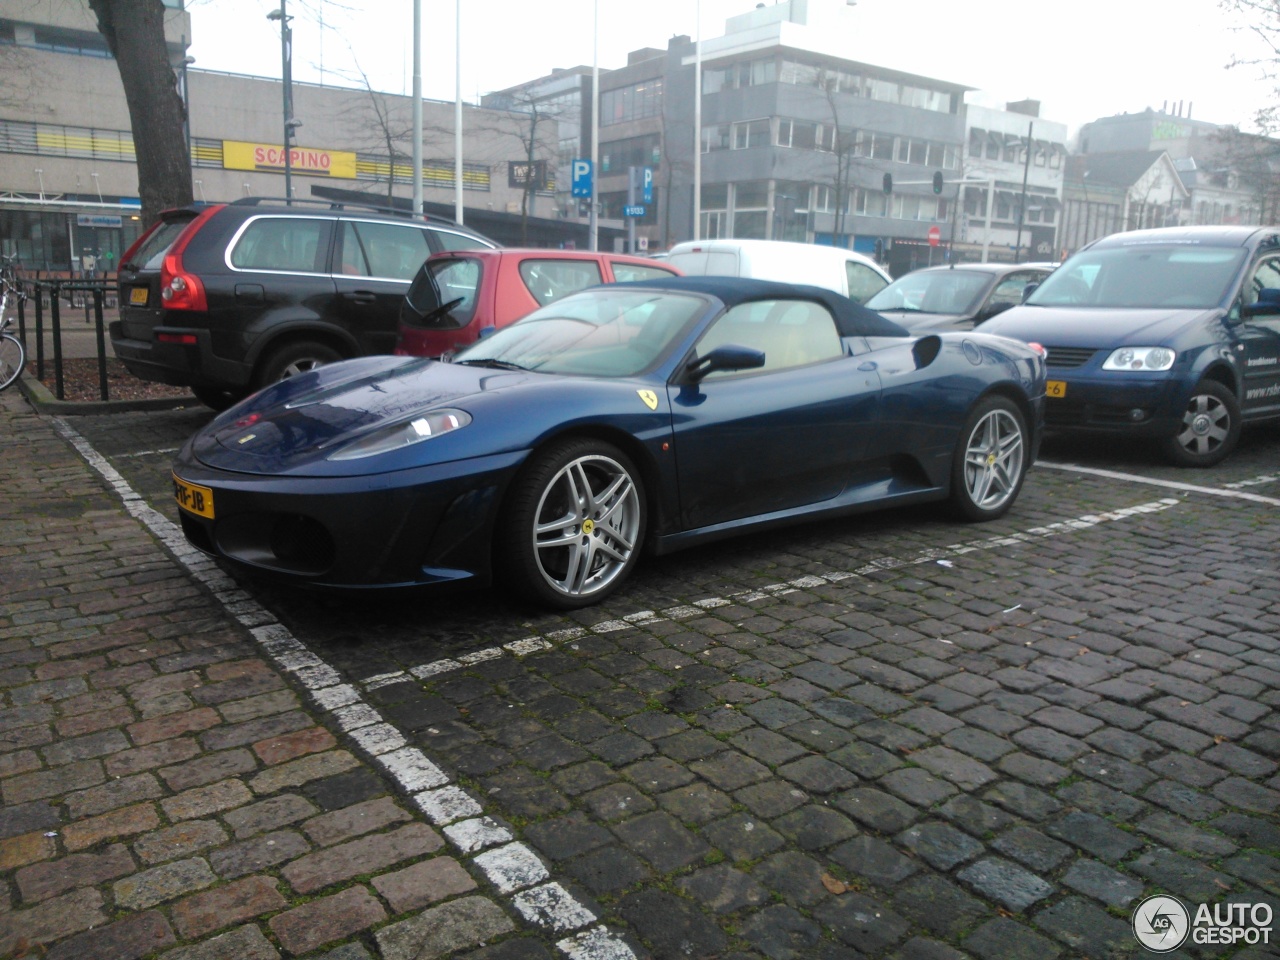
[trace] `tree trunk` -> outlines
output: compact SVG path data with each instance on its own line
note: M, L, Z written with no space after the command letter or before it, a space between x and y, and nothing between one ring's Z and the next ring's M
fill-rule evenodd
M193 203L192 177L185 133L186 112L169 59L164 34L165 8L160 0L88 0L98 19L98 26L117 63L128 106L135 149L144 227L153 224L163 210Z

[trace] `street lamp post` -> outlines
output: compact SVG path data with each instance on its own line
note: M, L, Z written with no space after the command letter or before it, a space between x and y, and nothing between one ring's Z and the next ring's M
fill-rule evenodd
M280 21L281 29L283 108L284 158L286 204L291 205L292 196L291 173L291 144L295 129L302 124L293 117L291 82L291 30L289 23L293 17L286 15L286 0L281 0L279 9L271 11L266 17L272 21Z

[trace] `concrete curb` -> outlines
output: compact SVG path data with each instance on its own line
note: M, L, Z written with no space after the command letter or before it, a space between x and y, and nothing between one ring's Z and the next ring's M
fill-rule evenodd
M39 413L53 415L78 415L176 409L189 406L199 406L201 402L192 396L184 397L125 400L69 401L56 399L49 389L40 381L24 375L16 383L23 395Z

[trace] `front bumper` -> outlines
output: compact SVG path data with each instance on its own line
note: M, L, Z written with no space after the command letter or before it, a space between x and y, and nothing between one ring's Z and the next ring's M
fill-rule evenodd
M209 519L180 508L182 532L201 551L275 579L314 586L359 588L404 586L466 580L489 582L496 507L511 476L525 455L505 454L384 474L334 478L303 478L244 475L212 469L196 462L185 449L174 466L174 474L185 482L213 490L213 517Z
M1189 394L1181 380L1164 376L1135 376L1120 372L1104 375L1087 376L1049 369L1048 380L1066 383L1065 394L1060 397L1048 396L1045 402L1046 426L1049 431L1107 433L1138 437L1165 437L1175 434L1180 427Z

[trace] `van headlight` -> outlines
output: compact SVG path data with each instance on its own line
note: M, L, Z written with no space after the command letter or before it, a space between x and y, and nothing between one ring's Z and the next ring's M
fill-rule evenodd
M464 427L472 421L471 416L463 410L445 409L430 412L410 420L381 428L329 455L327 459L333 461L342 461L363 458L395 450L431 439Z
M1171 368L1176 357L1175 351L1165 347L1127 347L1114 350L1104 363L1102 369L1107 370L1140 371L1165 371Z

